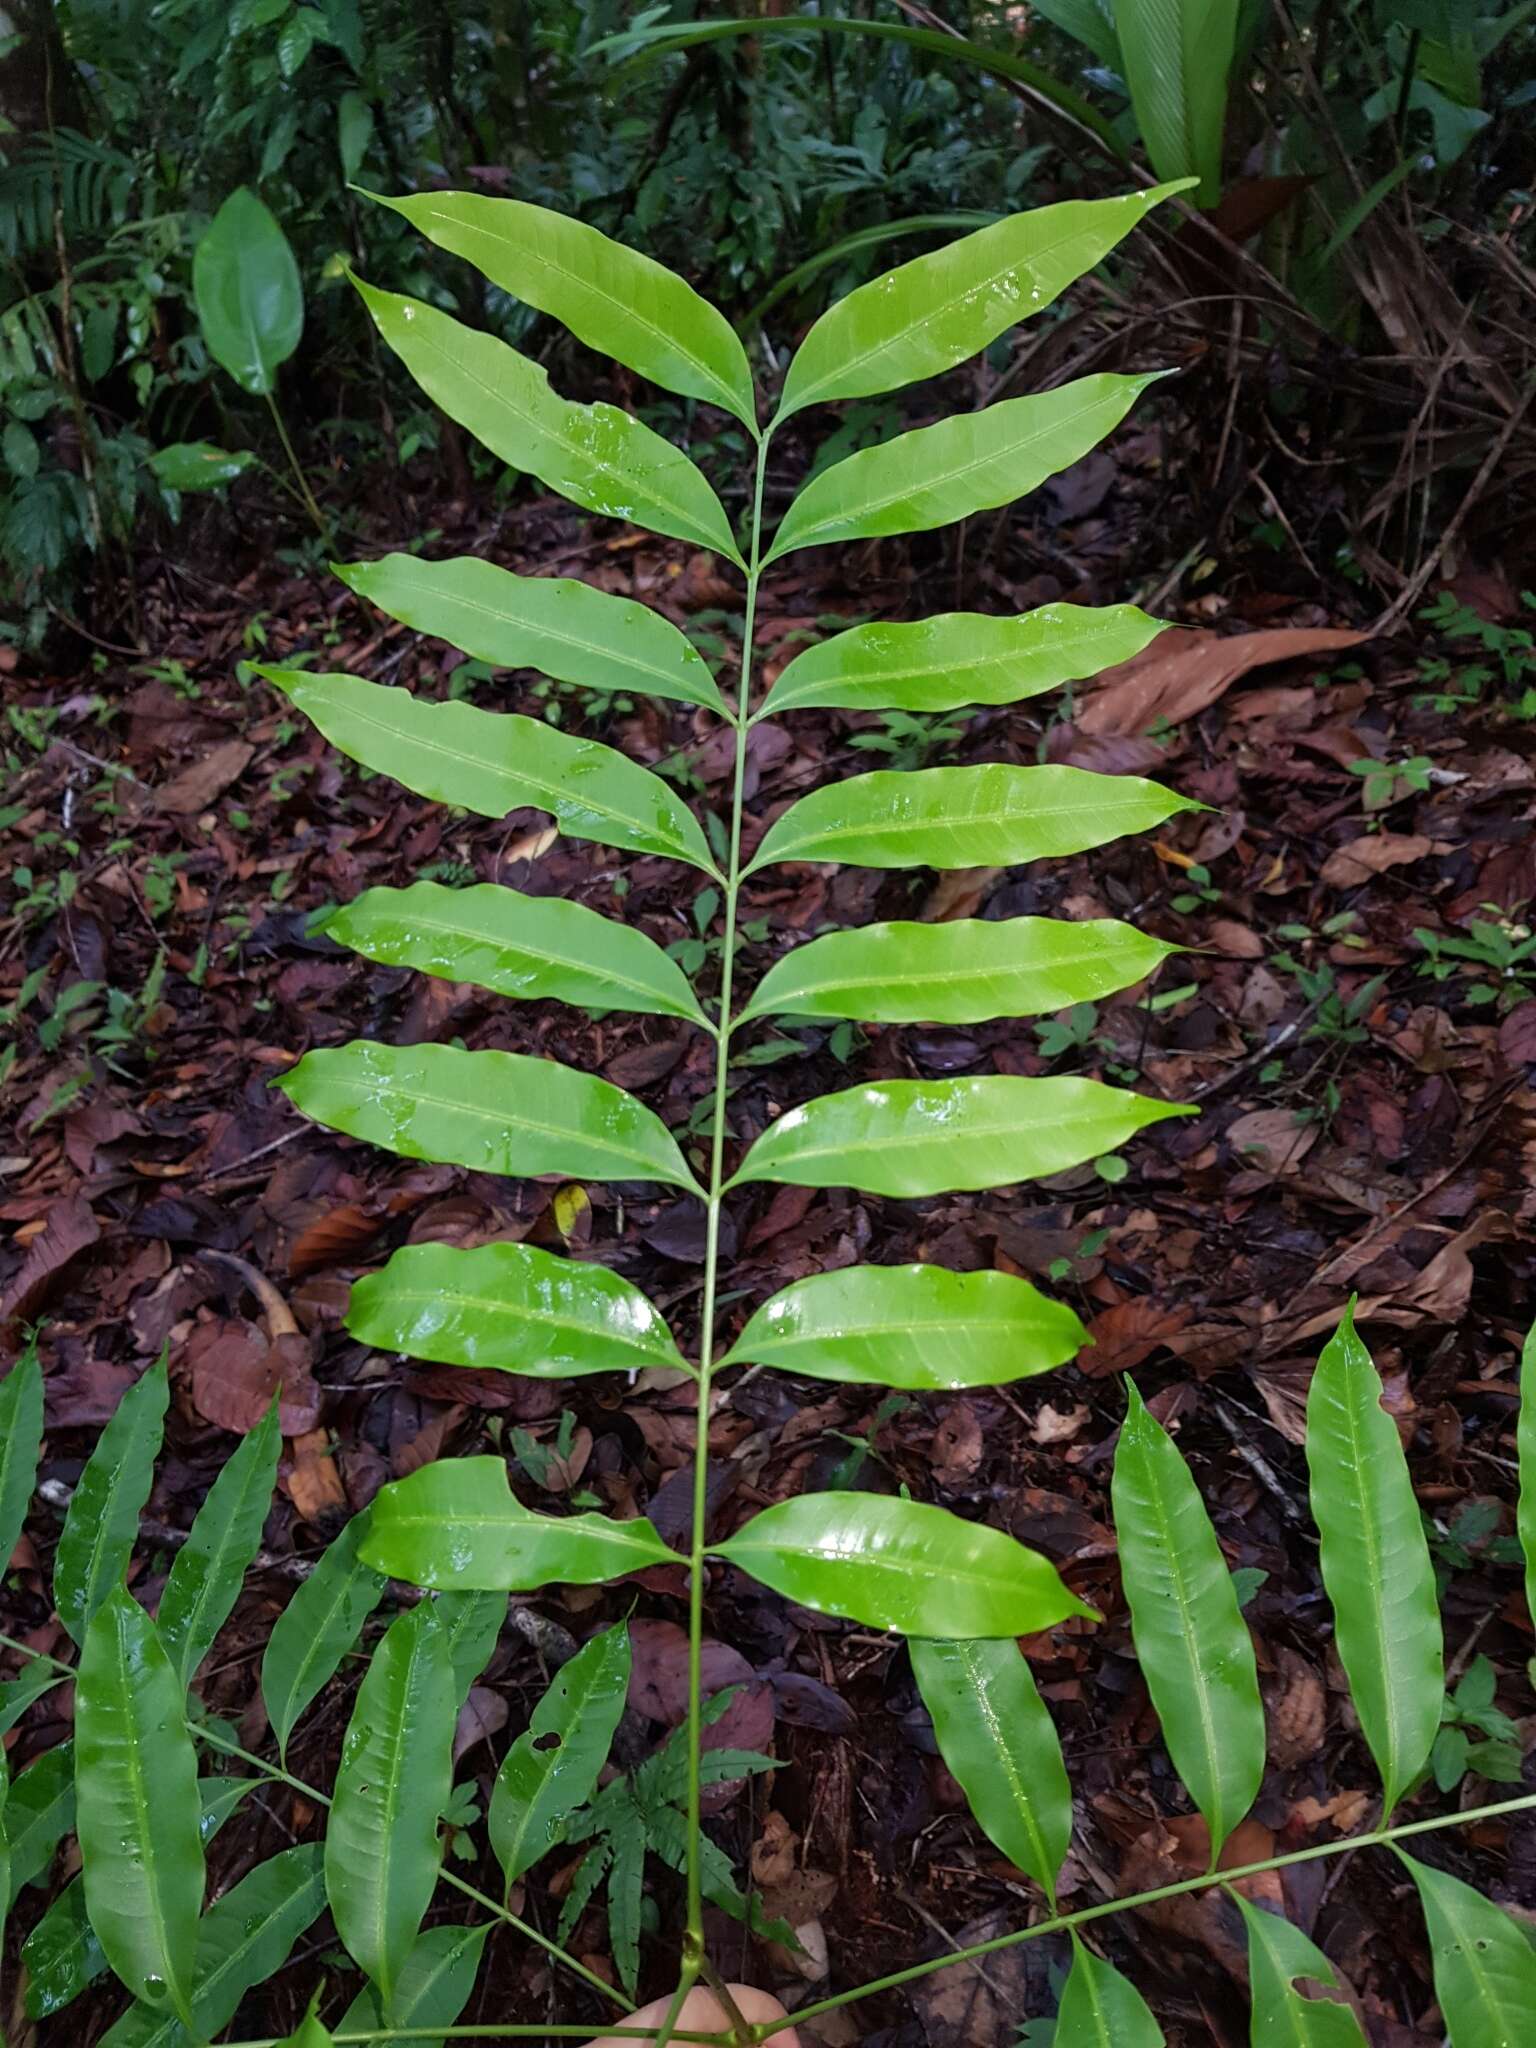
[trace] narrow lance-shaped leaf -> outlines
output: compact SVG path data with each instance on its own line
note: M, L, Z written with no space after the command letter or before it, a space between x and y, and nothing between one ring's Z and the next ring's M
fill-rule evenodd
M721 407L755 429L755 398L750 367L741 341L724 316L673 271L578 220L525 202L461 193L428 192L380 201L405 217L434 243L468 260L502 290L562 322L580 340L662 387Z
M995 1271L959 1273L934 1265L916 1264L895 1267L857 1266L812 1275L785 1288L756 1311L720 1365L749 1362L824 1380L856 1382L928 1391L1003 1384L1067 1363L1089 1339L1073 1309L1049 1299L1021 1278Z
M1056 1173L1108 1152L1154 1122L1195 1112L1079 1077L976 1076L929 1082L905 1081L873 1083L827 1095L785 1113L756 1141L732 1184L772 1180L813 1187L850 1186L877 1194L914 1198L950 1191L988 1189Z
M509 1610L506 1595L490 1592L439 1592L435 1603L454 1680L456 1708L462 1706L492 1657Z
M207 442L173 444L157 451L149 457L148 466L163 489L182 492L199 492L219 488L235 480L258 459L252 451L229 451Z
M416 698L411 692L338 673L318 674L253 664L253 668L281 691L345 754L418 794L496 819L523 805L546 810L565 834L604 845L677 859L715 873L699 822L665 782L609 746L563 733L539 719L487 711L456 700L437 702Z
M1129 1407L1115 1455L1111 1494L1123 1579L1136 1654L1175 1767L1209 1827L1212 1868L1229 1834L1250 1808L1263 1776L1266 1730L1252 1643L1225 1558L1194 1480L1176 1446L1127 1381Z
M608 1912L612 1958L629 1999L636 1999L639 1965L639 1939L643 1910L643 1890L647 1837L645 1819L620 1780L616 1789L620 1796L609 1817L610 1866L608 1876Z
M677 1561L647 1519L616 1521L594 1513L556 1519L525 1508L511 1495L506 1466L498 1457L482 1456L435 1462L382 1489L371 1505L371 1526L362 1546L363 1557L382 1572L428 1588L511 1591L529 1590L548 1583L598 1584L646 1566Z
M1197 802L1141 777L1109 775L1062 765L990 765L875 772L828 784L790 806L769 828L746 872L780 861L825 861L874 868L1010 866L1048 856L1060 858L1154 826L1179 813L1203 808Z
M742 566L725 512L708 481L687 456L637 420L610 404L577 404L556 395L543 368L489 334L470 329L434 307L354 280L379 332L429 398L510 467L533 474L552 489L585 509L713 550Z
M263 1658L261 1673L262 1698L283 1759L295 1724L353 1647L365 1622L380 1601L387 1582L382 1574L360 1560L359 1549L368 1528L371 1509L353 1517L328 1547L312 1574L302 1581L273 1626Z
M498 668L533 669L558 680L610 692L632 692L697 704L724 716L726 706L703 658L679 628L646 605L569 578L523 577L475 556L433 562L395 552L376 561L335 567L341 581L392 617Z
M626 1625L620 1623L596 1636L559 1670L535 1707L527 1729L509 1748L495 1782L488 1814L489 1838L509 1887L563 1838L569 1816L593 1795L625 1705L632 1659Z
M86 1633L76 1690L77 1775L80 1794L77 1824L87 1911L110 1966L139 1999L156 2008L167 2003L190 2028L192 1979L205 1881L195 1751L184 1718L184 1687L146 1612L119 1586L101 1604Z
M434 2026L449 2027L457 2023L470 1997L492 1922L475 1927L444 1925L425 1929L415 1942L401 1970L389 2012L390 2027L401 2032ZM384 2010L375 1987L367 1984L350 2003L337 2028L339 2034L387 2033ZM412 2048L441 2048L441 2038L410 2033Z
M398 1047L359 1039L342 1048L309 1053L276 1084L307 1117L410 1158L444 1161L477 1170L527 1178L553 1172L574 1179L659 1181L692 1189L697 1185L673 1137L655 1114L614 1084L553 1061L497 1051L472 1052L435 1044Z
M54 1746L21 1771L10 1784L6 1805L4 1828L8 1859L8 1883L0 1898L13 1906L22 1888L45 1877L61 1840L74 1827L76 1810L75 1743L67 1740Z
M962 1520L944 1509L877 1495L833 1491L794 1498L764 1510L714 1551L793 1602L880 1628L935 1638L1014 1636L1038 1631L1074 1615L1096 1617L1062 1582L1050 1561L999 1530Z
M1429 1930L1435 1991L1447 2027L1451 2048L1528 2048L1536 2022L1536 1951L1523 1927L1469 1885L1447 1873L1420 1863L1398 1848L1397 1853L1417 1886Z
M1073 1932L1073 1964L1063 1991L1053 2038L1053 2048L1163 2048L1165 2038L1148 2006L1133 1984L1112 1965L1092 1953Z
M1229 78L1241 11L1239 0L1183 0L1183 4L1168 5L1165 0L1115 0L1114 23L1135 119L1152 164L1161 177L1181 179L1191 171L1200 179L1199 204L1210 209L1219 200Z
M339 1933L350 1954L378 1985L386 2012L437 1882L439 1863L438 1818L449 1797L452 1780L451 1745L456 1709L454 1675L440 1619L429 1602L397 1617L378 1646L363 1681L343 1745L324 1848L326 1892Z
M77 1483L60 1538L54 1569L54 1599L61 1619L76 1644L83 1644L88 1624L112 1588L122 1579L153 1480L154 1462L161 1443L169 1390L165 1354L123 1397L101 1435Z
M0 1682L0 1737L10 1731L35 1699L71 1676L67 1668L56 1668L38 1661L33 1661L25 1666L16 1679Z
M157 1615L161 1639L184 1685L189 1682L235 1604L247 1569L259 1550L263 1526L271 1503L282 1442L276 1397L260 1423L245 1438L218 1475L192 1525L188 1540L174 1559Z
M1518 1528L1525 1561L1525 1588L1529 1614L1536 1619L1536 1325L1524 1339L1520 1372L1520 1394L1517 1424L1517 1452L1519 1471Z
M43 1431L44 1406L42 1373L38 1355L38 1338L34 1330L13 1366L0 1381L0 1575L5 1571L22 1530L28 1503L35 1485Z
M1381 1775L1387 1817L1426 1761L1439 1729L1444 1692L1443 1650L1432 1563L1397 1427L1382 1405L1380 1378L1354 1326L1351 1307L1319 1358L1308 1397L1306 1443L1312 1513L1320 1534L1320 1570L1336 1621L1336 1645L1363 1733Z
M427 1243L401 1247L381 1271L364 1276L353 1287L345 1324L352 1335L375 1347L437 1362L518 1372L541 1378L564 1378L600 1372L660 1367L688 1370L660 1313L635 1286L603 1267L559 1257L522 1243L493 1243L469 1250Z
M937 615L919 621L862 624L796 654L772 684L758 716L777 716L792 709L823 707L872 711L894 709L928 713L1015 702L1094 675L1139 653L1165 627L1131 604L1089 609L1063 602L1010 618L961 612Z
M1073 921L1027 917L994 921L964 919L935 924L900 921L829 933L799 947L769 968L738 1021L764 1015L847 1018L867 1022L959 1024L1050 1013L1101 998L1148 976L1178 948L1113 919Z
M932 1717L941 1757L964 1791L972 1812L989 1839L1020 1869L1034 1879L1054 1905L1056 1883L1069 1846L1072 1826L1072 1796L1056 1731L1017 1643L1006 1639L941 1641L916 1639L909 1644L912 1667L924 1703Z
M1072 283L1095 267L1158 203L1193 180L1099 200L1078 200L1018 213L903 264L850 292L816 320L790 363L780 407L781 418L810 404L883 393L954 368L1013 326L1048 307Z
M246 392L262 396L275 390L278 369L295 351L303 329L304 301L297 263L280 224L256 193L241 186L224 201L194 250L192 273L193 293L202 332L210 353Z
M328 914L318 926L327 936L373 960L479 986L518 1000L555 998L571 1004L636 1013L680 1016L701 1024L707 1021L679 966L643 933L562 897L533 897L494 883L453 889L425 879L403 889L373 888Z
M1251 2008L1250 2048L1368 2048L1358 2020L1348 2004L1306 1995L1296 1987L1302 1979L1337 1989L1338 1979L1330 1961L1303 1932L1279 1915L1252 1904L1234 1889L1227 1895L1238 1908L1247 1928Z
M4 1750L0 1747L0 1945L4 1942L10 1903L10 1856L6 1820L6 1809L9 1787L9 1766ZM5 2037L0 2029L0 2042Z
M912 430L847 457L821 473L802 489L785 515L765 560L769 562L807 546L927 531L1015 501L1089 452L1119 424L1143 390L1162 373L1129 377L1103 372L1033 396L1002 400L986 408Z

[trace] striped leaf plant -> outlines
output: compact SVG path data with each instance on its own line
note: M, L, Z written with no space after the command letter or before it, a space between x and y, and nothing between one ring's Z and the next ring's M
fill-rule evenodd
M1154 781L1011 763L861 773L806 792L758 831L745 806L752 729L811 707L932 712L1030 698L1136 653L1159 629L1132 606L859 626L808 649L759 690L754 631L763 572L798 549L927 530L1009 502L1087 452L1124 417L1148 378L1104 373L923 426L822 469L765 530L767 454L782 423L825 403L891 391L956 367L1089 271L1174 187L1014 216L900 268L833 305L793 354L767 426L740 339L684 281L581 224L522 203L440 193L389 202L421 232L643 379L732 414L756 449L743 531L690 458L619 408L566 401L535 362L438 309L357 283L377 330L432 399L493 453L585 509L711 550L745 582L742 658L724 690L688 639L655 611L575 581L519 577L487 562L391 556L340 573L379 610L490 665L684 703L724 725L735 759L726 816L704 819L655 771L540 720L293 667L261 671L339 750L418 794L491 819L534 805L570 837L691 868L719 893L718 985L700 990L644 932L571 901L494 886L373 888L329 916L330 935L365 956L493 992L684 1020L712 1051L709 1115L680 1135L625 1089L573 1067L519 1053L363 1041L306 1054L280 1083L306 1117L403 1155L487 1172L674 1190L706 1213L702 1305L692 1345L638 1288L602 1266L517 1243L406 1246L354 1287L347 1326L364 1343L427 1361L556 1378L661 1367L692 1382L698 1422L688 1574L689 1712L679 1736L635 1770L604 1773L632 1671L625 1623L598 1631L560 1671L500 1765L485 1824L501 1882L488 1892L453 1869L444 1842L476 1827L454 1790L454 1724L507 1619L509 1595L555 1584L601 1586L681 1559L647 1518L535 1512L514 1494L501 1456L440 1460L384 1488L323 1555L271 1632L260 1680L276 1760L244 1747L200 1705L196 1677L256 1558L281 1448L276 1407L233 1455L199 1511L152 1618L126 1581L168 1404L164 1359L127 1395L79 1480L55 1553L52 1599L78 1657L30 1659L0 1693L6 1726L48 1685L75 1680L75 1738L17 1773L0 1820L8 1899L45 1878L62 1837L76 1835L80 1868L25 1936L23 2007L48 2018L109 1969L133 1998L106 2041L169 2048L214 2037L327 1908L361 1988L322 1999L291 2038L307 2047L438 2034L463 2013L490 1931L542 1946L582 1984L586 2020L477 2024L481 2037L590 2033L592 2004L635 1993L648 1857L681 1872L687 1908L665 2038L708 1962L705 1904L773 1933L701 1818L705 1785L772 1766L769 1758L705 1750L701 1642L713 1571L733 1568L801 1606L904 1637L940 1749L985 1833L1040 1895L1033 1921L962 1956L1057 1932L1072 1942L1054 2048L1137 2048L1163 2040L1143 1994L1101 1952L1101 1920L1142 1903L1372 1846L1393 1852L1422 1897L1437 1997L1455 2048L1511 2048L1536 2036L1536 1954L1521 1927L1464 1882L1409 1855L1406 1841L1477 1815L1401 1815L1424 1785L1445 1691L1434 1575L1398 1432L1348 1314L1316 1367L1306 1425L1311 1501L1338 1656L1383 1790L1379 1826L1233 1870L1221 1854L1262 1786L1266 1735L1253 1646L1222 1548L1182 1452L1131 1387L1111 1492L1131 1639L1172 1765L1209 1833L1209 1871L1138 1899L1058 1903L1075 1811L1059 1738L1017 1639L1096 1616L1047 1559L999 1530L902 1497L845 1489L795 1496L717 1529L702 1456L712 1411L737 1366L923 1393L1003 1384L1062 1366L1085 1340L1075 1314L1010 1274L870 1263L789 1283L722 1335L727 1202L762 1182L914 1199L1053 1176L1111 1150L1182 1107L1077 1077L872 1081L790 1107L756 1135L731 1127L731 1070L753 1026L779 1017L958 1024L1052 1012L1136 984L1170 949L1120 921L891 922L823 934L782 954L749 992L737 988L738 941L749 878L782 862L951 869L1025 862L1095 847L1194 807ZM1249 1938L1255 2043L1359 2044L1361 2027L1309 1935L1236 1893ZM324 1825L208 1899L205 1843L258 1784L290 1786ZM0 1384L0 1556L9 1556L35 1483L43 1390L35 1346ZM364 1670L329 1790L289 1771L293 1734L361 1642ZM513 1887L561 1845L582 1850L558 1940L513 1910ZM619 1991L561 1944L603 1882ZM1521 1533L1536 1573L1536 1359L1527 1348ZM800 2007L809 2018L953 1962L949 1954ZM758 2044L773 2028L741 2022L711 2040ZM467 1924L440 1917L446 1891L474 1908ZM1476 1811L1486 1819L1536 1806L1525 1794Z

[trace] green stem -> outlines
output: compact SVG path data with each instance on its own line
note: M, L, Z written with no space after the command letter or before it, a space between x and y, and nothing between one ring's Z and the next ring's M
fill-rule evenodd
M322 540L329 547L332 543L331 528L313 495L306 476L289 436L285 422L274 392L269 389L265 395L278 436L295 478L301 498Z

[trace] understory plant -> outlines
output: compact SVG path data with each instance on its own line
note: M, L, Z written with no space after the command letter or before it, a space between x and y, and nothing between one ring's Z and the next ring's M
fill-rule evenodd
M1038 1891L1039 1917L959 1959L1053 1932L1072 1938L1055 2048L1142 2048L1163 2038L1142 1994L1083 1937L1096 1921L1135 1905L1377 1845L1393 1850L1424 1900L1438 1997L1456 2048L1514 2048L1536 2022L1536 1952L1515 1922L1466 1884L1407 1855L1412 1835L1536 1806L1536 1793L1449 1815L1397 1818L1427 1779L1446 1692L1434 1572L1396 1426L1347 1312L1312 1380L1306 1458L1337 1652L1382 1789L1379 1825L1233 1870L1220 1857L1261 1788L1267 1738L1253 1646L1217 1535L1181 1451L1131 1387L1111 1491L1132 1642L1171 1761L1208 1832L1208 1871L1151 1893L1062 1911L1057 1896L1074 1817L1058 1736L1017 1639L1100 1619L1045 1558L1002 1531L902 1496L843 1488L781 1500L720 1531L707 1479L710 1420L740 1366L920 1395L1003 1384L1064 1365L1086 1340L1075 1313L1009 1273L867 1263L793 1281L726 1333L725 1205L735 1192L777 1182L910 1200L1049 1177L1106 1155L1180 1107L1077 1076L870 1080L789 1108L758 1134L732 1127L731 1071L757 1024L779 1018L956 1025L1051 1014L1142 981L1172 949L1120 921L889 922L827 932L781 955L744 999L735 978L749 878L780 862L887 869L1003 866L1090 849L1197 807L1153 782L1048 764L875 769L808 791L759 830L746 808L752 731L811 707L927 715L1020 701L1135 654L1158 628L1132 606L866 624L810 647L756 688L755 623L763 572L796 550L923 531L1007 503L1086 453L1123 418L1149 378L1105 373L917 428L823 468L765 531L767 457L782 424L818 404L882 394L953 369L1092 268L1169 189L1012 217L860 288L817 321L791 359L768 427L737 335L684 281L584 226L522 203L440 193L387 202L442 246L640 377L735 416L757 450L742 534L688 457L615 406L568 403L533 361L429 305L358 284L381 336L440 407L496 455L585 508L711 550L746 580L740 665L728 694L676 627L643 605L573 581L396 555L340 573L380 610L484 663L609 692L676 699L725 724L735 759L726 816L700 818L659 774L545 721L298 668L260 671L345 754L421 795L493 819L535 805L575 839L692 868L718 896L717 986L702 990L643 932L573 901L494 886L375 888L328 916L329 935L367 957L506 995L686 1020L713 1048L712 1108L680 1137L623 1088L556 1061L503 1051L363 1042L306 1054L280 1084L309 1118L401 1154L483 1172L666 1190L704 1206L706 1246L693 1355L642 1291L609 1269L518 1242L407 1245L353 1288L347 1327L365 1344L428 1361L556 1378L660 1368L694 1383L686 1723L650 1759L604 1774L631 1675L626 1622L596 1632L560 1670L500 1767L485 1824L502 1891L474 1886L443 1852L480 1825L452 1781L455 1719L518 1594L553 1584L601 1586L681 1562L647 1518L535 1513L515 1496L501 1455L442 1459L384 1487L297 1589L265 1649L261 1693L278 1760L250 1751L200 1704L194 1681L255 1557L281 1451L277 1409L240 1445L201 1507L153 1618L124 1584L169 1397L164 1359L124 1399L75 1489L54 1561L53 1598L79 1662L36 1657L5 1692L5 1715L73 1676L76 1736L17 1774L4 1823L14 1886L36 1881L73 1827L82 1865L25 1941L26 2009L51 2016L109 1967L135 1999L107 2040L166 2048L213 2037L326 1908L363 1987L322 1994L295 2042L441 2036L468 2002L488 1929L508 1924L609 2002L624 1996L560 1946L603 1885L617 1977L634 1993L648 1855L680 1871L687 1904L667 2037L695 1982L720 1986L705 1945L707 1903L782 1941L703 1824L704 1788L772 1767L770 1758L709 1748L701 1649L713 1577L736 1570L802 1607L904 1637L939 1747L985 1833ZM1351 2008L1300 1988L1333 1983L1332 1966L1300 1929L1235 1893L1249 1934L1256 2042L1363 2043ZM205 1838L261 1783L293 1787L324 1836L285 1848L205 1907ZM289 1738L385 1601L397 1610L370 1652L330 1789L289 1773ZM0 1551L9 1556L32 1488L43 1424L35 1350L0 1385ZM561 1844L577 1853L556 1938L513 1909L513 1887ZM949 1953L800 2007L808 2018L954 1962ZM485 2037L593 2032L516 2016L473 2029ZM441 1886L471 1902L471 1923L425 1922ZM1536 1398L1521 1421L1521 1469L1536 1473ZM725 2039L757 2043L772 2029L734 2018ZM1521 1533L1536 1560L1530 1488Z

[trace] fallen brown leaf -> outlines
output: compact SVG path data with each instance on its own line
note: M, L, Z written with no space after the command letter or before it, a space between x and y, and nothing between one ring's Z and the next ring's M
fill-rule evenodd
M1329 886L1343 888L1358 886L1374 875L1396 866L1406 865L1424 858L1434 852L1436 843L1424 835L1384 833L1362 835L1331 852L1320 870L1320 879Z
M1208 708L1250 669L1281 661L1333 654L1359 644L1367 635L1342 629L1281 627L1235 637L1178 628L1161 634L1143 653L1101 675L1085 694L1075 721L1081 730L1097 734L1143 735L1160 719L1176 726Z

